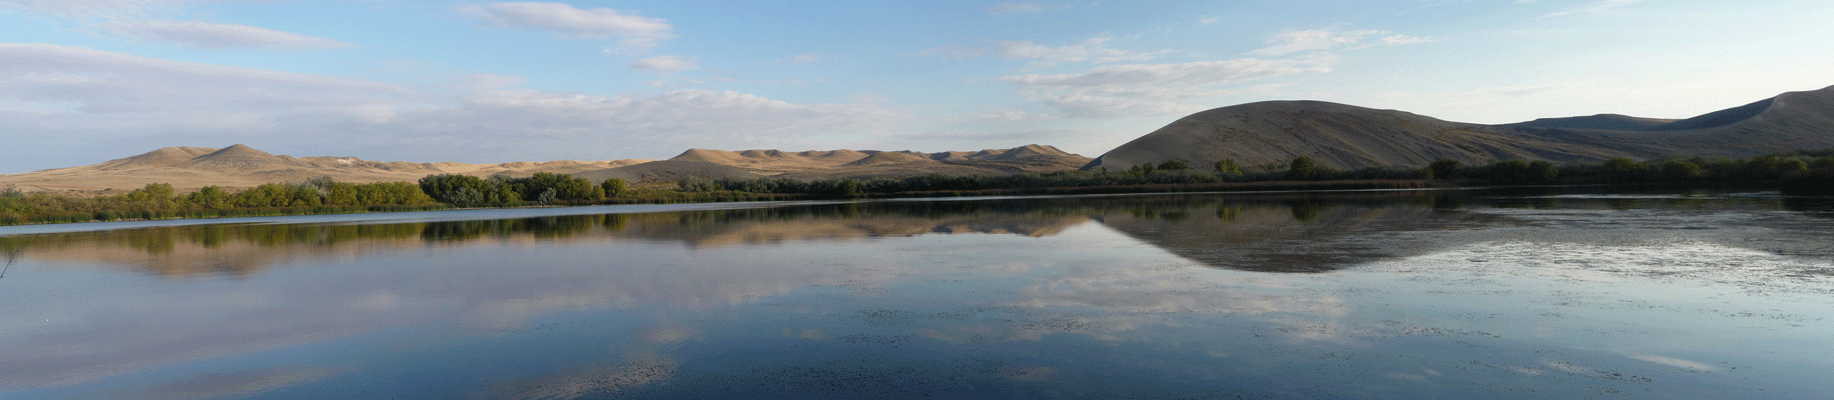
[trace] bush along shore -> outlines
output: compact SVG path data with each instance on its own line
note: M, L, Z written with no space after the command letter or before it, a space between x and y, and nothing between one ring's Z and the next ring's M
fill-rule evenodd
M319 178L297 183L271 183L235 192L212 186L180 194L169 184L152 184L119 196L77 198L23 193L11 187L0 190L0 225L79 222L440 210L458 208L924 197L1054 195L1201 192L1386 189L1512 185L1596 185L1673 187L1677 188L1734 187L1781 191L1788 195L1834 196L1834 150L1794 152L1741 159L1707 159L1696 157L1669 157L1642 161L1620 158L1598 163L1555 163L1547 161L1505 160L1475 166L1443 159L1424 167L1373 167L1350 170L1329 169L1306 157L1266 165L1245 166L1223 159L1200 168L1178 161L1133 166L1126 170L1062 171L994 176L951 176L936 174L892 178L799 180L787 178L719 179L686 178L670 189L634 189L618 178L596 183L566 174L538 173L526 178L429 175L416 183L398 182L355 184Z
M181 195L169 184L150 184L123 195L88 198L51 196L43 193L25 194L11 187L0 190L0 225L105 221L267 216L441 210L452 206L434 201L413 184L401 182L357 184L334 182L326 177L293 184L266 184L232 193L219 187L209 186Z

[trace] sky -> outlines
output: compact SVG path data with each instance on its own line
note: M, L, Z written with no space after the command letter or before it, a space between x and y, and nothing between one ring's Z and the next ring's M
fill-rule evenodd
M1196 111L1267 100L1318 100L1409 112L1458 122L1495 123L1606 113L1681 119L1794 91L1834 86L1834 3L1825 0L1727 1L1650 0L1146 1L604 1L526 2L356 0L0 0L0 174L93 164L170 146L223 147L238 143L282 155L355 157L381 161L490 163L557 160L666 159L690 148L812 150L973 150L1042 144L1093 157Z

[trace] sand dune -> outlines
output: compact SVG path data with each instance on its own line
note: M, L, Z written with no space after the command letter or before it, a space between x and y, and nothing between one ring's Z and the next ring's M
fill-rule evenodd
M13 184L26 191L64 192L68 194L110 194L138 188L150 183L170 183L182 191L210 185L241 189L265 183L296 182L323 176L351 183L402 181L414 182L427 175L443 174L528 176L538 172L563 173L598 181L613 178L634 182L669 182L692 176L707 178L749 178L779 176L801 179L896 176L928 174L1005 174L1018 172L1072 169L1088 162L1088 158L1065 153L1050 146L1031 145L1008 150L933 153L838 150L790 152L775 150L734 151L691 149L674 158L662 161L638 159L595 161L512 162L496 164L385 162L346 157L294 157L273 154L238 144L223 148L171 147L93 165L0 176L0 185Z
M631 182L656 181L674 181L689 177L712 178L754 178L764 176L733 166L697 161L664 160L626 166L574 173L573 176L586 178L596 182L601 182L608 179L615 178Z
M701 149L690 149L668 160L573 174L595 180L618 178L633 182L677 180L689 176L708 178L726 178L781 177L804 180L838 178L858 178L893 177L932 174L959 175L1000 175L1016 173L1074 169L1090 162L1090 158L1068 153L1051 146L1034 144L1011 149L989 149L972 152L962 151L927 153L910 151L848 150L810 151L792 152L760 149L736 151Z
M693 149L669 160L674 161L691 161L730 166L763 176L775 176L803 179L892 177L929 174L964 175L974 174L993 175L1073 169L1088 163L1090 158L1068 153L1051 146L1034 144L1008 149L988 149L977 151L952 151L929 153L910 151L846 150L790 152L775 150L728 151Z
M92 165L39 171L19 174L0 175L0 185L13 184L26 191L83 192L132 190L153 183L169 183L183 191L211 185L232 188L251 187L265 183L294 182L325 176L344 182L360 183L399 181L415 181L427 175L444 174L528 176L538 172L571 173L632 165L653 160L517 162L498 164L380 162L348 157L315 157L297 158L269 153L239 144L219 149L192 147L167 147L142 154Z

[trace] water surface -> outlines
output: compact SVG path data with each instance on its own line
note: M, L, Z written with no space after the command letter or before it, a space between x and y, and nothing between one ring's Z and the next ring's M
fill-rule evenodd
M0 397L9 398L1274 398L1834 398L1834 320L1834 220L1822 202L1761 194L1595 194L1533 190L1122 196L969 200L565 208L44 226L0 228L0 249L8 258L0 290Z

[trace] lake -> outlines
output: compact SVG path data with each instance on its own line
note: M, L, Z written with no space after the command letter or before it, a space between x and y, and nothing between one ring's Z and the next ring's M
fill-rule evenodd
M578 207L0 227L7 264L0 278L0 399L387 398L465 399L684 398L1834 398L1834 208L1826 202L1759 193L1602 193L1580 187L1481 190L1159 195Z

